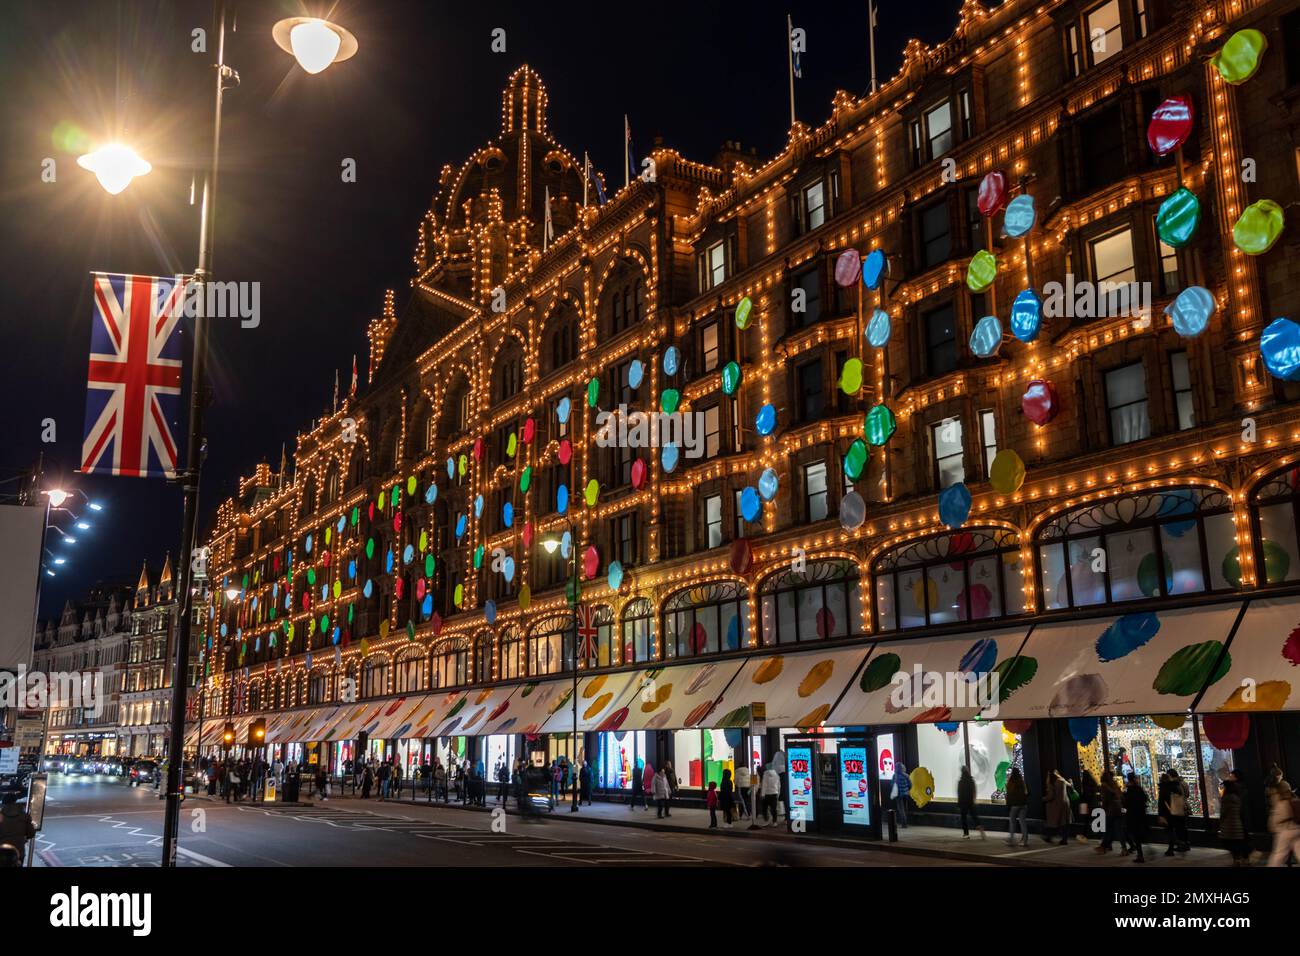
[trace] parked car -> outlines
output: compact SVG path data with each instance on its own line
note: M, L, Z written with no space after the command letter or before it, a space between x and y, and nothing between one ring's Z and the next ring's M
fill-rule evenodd
M26 797L29 776L36 771L38 764L38 758L34 755L22 755L19 759L17 772L0 777L0 797L13 793L18 794L21 799Z
M129 774L129 782L131 786L138 786L143 784L152 785L158 781L159 771L159 765L152 760L138 760L131 767Z
M102 763L101 768L101 772L109 776L122 776L126 773L127 769L123 758L117 757L107 757Z
M92 775L96 773L96 758L84 756L70 757L65 763L63 768L63 772L69 775Z

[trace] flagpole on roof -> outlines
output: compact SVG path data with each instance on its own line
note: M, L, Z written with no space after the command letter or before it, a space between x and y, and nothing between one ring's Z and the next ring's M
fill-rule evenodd
M583 208L585 209L588 204L588 199L590 172L590 165L588 152L584 150L583 189Z
M874 0L868 0L869 37L870 59L870 89L872 94L877 93L877 80L875 46L876 9Z
M793 39L792 17L788 13L786 40L788 64L789 95L790 103L790 123L793 128L796 122L794 82Z
M625 112L624 117L624 128L623 161L625 177L625 189L630 185L630 146L631 142L630 133L630 127L627 114Z

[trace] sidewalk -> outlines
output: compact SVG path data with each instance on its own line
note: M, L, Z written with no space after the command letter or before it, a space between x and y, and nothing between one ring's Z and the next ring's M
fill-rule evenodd
M1045 842L1039 834L1031 835L1029 847L1006 845L1006 832L990 831L982 841L976 832L967 841L958 829L918 825L899 830L899 843L817 834L815 829L803 834L790 833L783 819L780 825L751 830L749 820L739 821L729 830L720 820L717 831L709 831L707 809L673 808L670 819L657 819L653 812L619 803L596 802L573 814L567 802L545 817L549 820L627 827L671 833L713 832L726 839L768 839L798 841L822 845L859 848L866 853L883 851L957 861L1016 866L1058 866L1133 869L1132 856L1120 856L1117 849L1105 855L1095 853L1096 839L1085 844L1074 841L1064 847ZM1226 850L1196 847L1186 853L1165 857L1165 843L1147 845L1145 852L1148 867L1210 867L1230 865L1230 857ZM430 806L425 800L406 797L381 801L374 797L364 801L351 796L330 796L330 804L361 803L378 806L397 805ZM485 808L464 805L454 799L450 804L434 800L433 807L484 813L499 807L494 795L489 797ZM518 814L511 799L506 812L512 816Z

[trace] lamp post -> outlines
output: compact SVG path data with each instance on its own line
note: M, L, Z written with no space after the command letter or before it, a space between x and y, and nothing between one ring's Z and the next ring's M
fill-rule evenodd
M180 596L172 682L171 723L162 854L163 867L176 866L176 849L183 781L182 768L189 652L193 620L193 557L201 470L206 451L203 430L206 385L207 317L205 285L211 278L223 100L226 89L239 85L239 74L225 62L226 0L214 0L215 48L211 158L204 179L201 202L198 264L194 274L198 306L194 332L189 429L185 470L178 475L183 488L183 517L177 592ZM272 34L280 46L290 51L307 72L320 72L333 62L353 56L358 48L355 38L340 27L315 18L295 18L276 24ZM142 168L120 153L115 154L118 165L137 170ZM331 44L327 34L337 37Z
M579 812L578 770L576 766L578 743L578 624L577 610L580 596L580 585L578 573L576 528L572 520L566 516L565 521L569 534L573 572L570 580L571 586L570 598L572 622L573 681L571 694L573 733L573 758L570 762L574 776L571 807L571 812ZM553 555L560 546L560 540L553 537L546 537L542 543L547 553Z

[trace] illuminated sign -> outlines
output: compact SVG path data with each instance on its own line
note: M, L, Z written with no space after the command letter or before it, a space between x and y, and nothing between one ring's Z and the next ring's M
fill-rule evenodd
M812 750L807 747L791 747L787 753L789 794L788 805L788 814L792 819L801 818L806 822L811 822L814 818L812 770Z
M840 770L840 784L844 823L854 825L870 825L869 783L867 769L867 751L865 747L857 746L845 747L839 748Z

